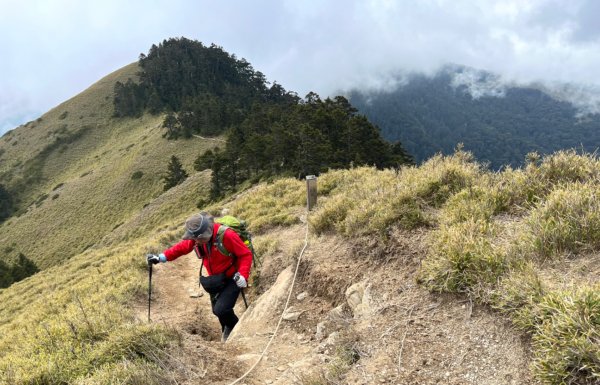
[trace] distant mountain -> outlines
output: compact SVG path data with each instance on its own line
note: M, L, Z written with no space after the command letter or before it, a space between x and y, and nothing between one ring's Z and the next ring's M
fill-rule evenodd
M559 100L559 94L536 86L518 86L503 83L498 76L489 73L456 66L445 68L432 77L416 74L402 80L395 89L390 91L366 92L355 90L348 94L350 102L380 128L384 137L392 141L399 140L407 151L412 154L417 162L422 162L438 152L447 154L452 152L458 143L463 143L466 150L472 151L479 161L488 162L491 168L498 169L505 165L522 166L526 153L534 151L544 155L561 149L572 148L593 152L600 146L600 115L586 113L565 99Z

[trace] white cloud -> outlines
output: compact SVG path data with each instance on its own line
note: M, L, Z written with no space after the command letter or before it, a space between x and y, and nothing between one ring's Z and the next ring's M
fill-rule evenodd
M117 1L34 0L26 1L0 0L0 64L2 100L28 100L32 110L45 111L83 90L103 76L135 60L153 44L170 37L183 36L209 44L213 42L249 61L269 78L302 95L310 91L327 94L353 87L387 87L398 72L420 71L430 73L447 63L456 63L479 69L496 72L508 81L533 82L573 82L600 86L597 70L600 66L600 25L596 20L600 12L600 2L593 0L426 0L419 1L365 0L296 1L288 0L231 1L189 0ZM25 113L15 103L0 110L15 110L12 116L0 116L0 128Z

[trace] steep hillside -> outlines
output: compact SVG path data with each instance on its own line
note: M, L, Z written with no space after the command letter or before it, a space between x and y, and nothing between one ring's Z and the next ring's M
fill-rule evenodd
M419 163L438 153L451 154L458 143L464 143L465 149L472 152L482 162L489 162L493 170L508 165L515 167L524 164L526 154L533 151L543 154L549 154L562 149L576 148L590 152L596 151L600 138L600 115L581 115L580 111L570 103L550 95L546 92L532 86L521 86L503 83L492 74L461 67L449 67L430 77L416 75L407 78L394 90L378 92L367 92L355 91L349 94L349 101L381 128L383 136L390 140L399 140Z
M96 244L99 240L133 216L163 192L161 177L165 174L171 154L182 160L185 169L192 170L193 162L198 155L214 146L215 141L192 138L188 140L167 142L163 137L162 116L145 115L139 118L114 118L112 101L115 82L134 77L138 65L133 64L106 77L79 95L58 106L37 120L7 133L0 141L0 183L17 190L19 199L17 216L0 225L0 243L10 252L0 251L9 260L22 253L43 268L54 265ZM195 177L196 183L189 189L190 197L175 207L167 216L193 210L201 196L202 186L209 183L209 175ZM161 222L162 218L154 218L153 226Z
M345 383L494 384L595 384L600 376L600 309L598 237L600 163L595 157L567 152L532 161L526 168L490 174L467 153L459 152L449 157L434 157L421 166L404 168L399 172L369 168L333 171L320 175L318 206L308 214L305 209L306 184L295 179L282 179L247 190L231 200L205 208L216 214L224 211L248 219L262 264L255 266L247 296L251 306L246 311L240 299L236 310L244 315L228 343L219 342L218 328L207 297L197 287L197 260L192 254L154 268L152 322L147 324L145 252L161 250L181 237L183 213L162 225L139 230L139 225L163 208L161 196L99 244L66 262L1 291L0 333L0 384L192 384L197 383L232 384L262 357L255 369L239 383L320 385ZM184 185L170 191L170 201L187 200ZM282 325L276 328L293 283L293 292ZM268 351L261 355L273 335Z

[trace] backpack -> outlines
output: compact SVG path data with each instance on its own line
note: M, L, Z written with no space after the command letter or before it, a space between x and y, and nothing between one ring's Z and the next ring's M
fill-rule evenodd
M237 233L246 246L249 248L252 254L253 264L254 265L258 262L259 266L261 265L260 261L256 255L252 242L251 235L247 228L247 225L245 221L230 215L227 215L214 220L221 225L218 229L216 239L216 247L222 254L232 258L234 257L225 247L223 243L224 234L227 229L230 229Z

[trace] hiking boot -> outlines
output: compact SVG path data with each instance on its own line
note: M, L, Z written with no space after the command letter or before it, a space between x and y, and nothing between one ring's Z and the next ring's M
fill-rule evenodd
M222 342L226 342L229 337L230 334L232 330L232 328L225 326L223 330L222 337Z

